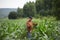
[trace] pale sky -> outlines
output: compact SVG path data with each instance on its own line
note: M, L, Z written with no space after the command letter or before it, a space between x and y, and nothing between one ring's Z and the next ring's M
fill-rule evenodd
M19 8L17 7L23 8L23 7L26 2L33 1L35 2L37 0L0 0L0 8Z

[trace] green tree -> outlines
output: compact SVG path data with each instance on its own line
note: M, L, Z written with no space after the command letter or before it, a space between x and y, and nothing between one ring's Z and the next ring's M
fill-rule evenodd
M44 0L36 0L36 4L35 2L37 13L39 13L43 8L44 10Z
M18 7L17 12L18 17L23 17L23 9Z
M30 16L35 16L36 15L36 11L35 4L34 2L28 2L30 3L26 3L23 8L24 15L25 17Z
M53 1L51 0L44 0L44 9L47 10L51 9L52 7L52 5Z
M51 0L36 0L36 4L35 2L37 13L41 15L39 16L47 16L52 15L53 11L52 7L53 9L53 1Z
M55 8L56 8L55 11L55 15L59 21L60 19L60 0L54 0Z
M9 13L8 18L11 19L17 19L17 12L13 11Z

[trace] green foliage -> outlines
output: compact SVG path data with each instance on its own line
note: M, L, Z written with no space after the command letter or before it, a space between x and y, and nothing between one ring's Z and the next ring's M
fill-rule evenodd
M23 17L24 13L23 14L23 9L22 8L18 8L17 11L18 18Z
M35 16L36 14L36 10L34 2L28 2L30 3L26 3L23 8L24 16L26 17L31 16Z
M52 11L51 11L53 7L52 4L53 6L53 1L51 0L36 0L36 4L35 2L37 13L41 15L39 16L48 16L51 15L49 16L53 15Z
M36 4L35 2L37 12L38 12L43 9L44 9L44 0L36 0Z
M55 9L55 15L59 21L60 19L60 0L56 0L54 1Z
M38 24L36 27L37 28L34 28L31 34L32 34L32 40L60 40L60 21L54 21L56 20L52 17L46 18L47 17L40 19L35 19L34 17L32 21ZM12 20L4 19L0 19L0 40L28 40L27 35L26 25L26 21L27 19L25 17L24 19L20 19Z
M9 13L8 18L11 19L17 19L17 13L13 11Z

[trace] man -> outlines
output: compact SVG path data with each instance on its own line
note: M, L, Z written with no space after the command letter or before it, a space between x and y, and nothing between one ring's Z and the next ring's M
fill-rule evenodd
M27 28L27 32L28 30L27 34L28 38L31 38L31 34L33 27L34 26L38 25L32 22L32 18L31 15L28 19L27 24L26 22Z

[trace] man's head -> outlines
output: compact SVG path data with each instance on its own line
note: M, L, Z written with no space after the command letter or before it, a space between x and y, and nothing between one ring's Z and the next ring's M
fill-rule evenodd
M29 21L33 20L32 19L31 15L30 17L29 15Z

